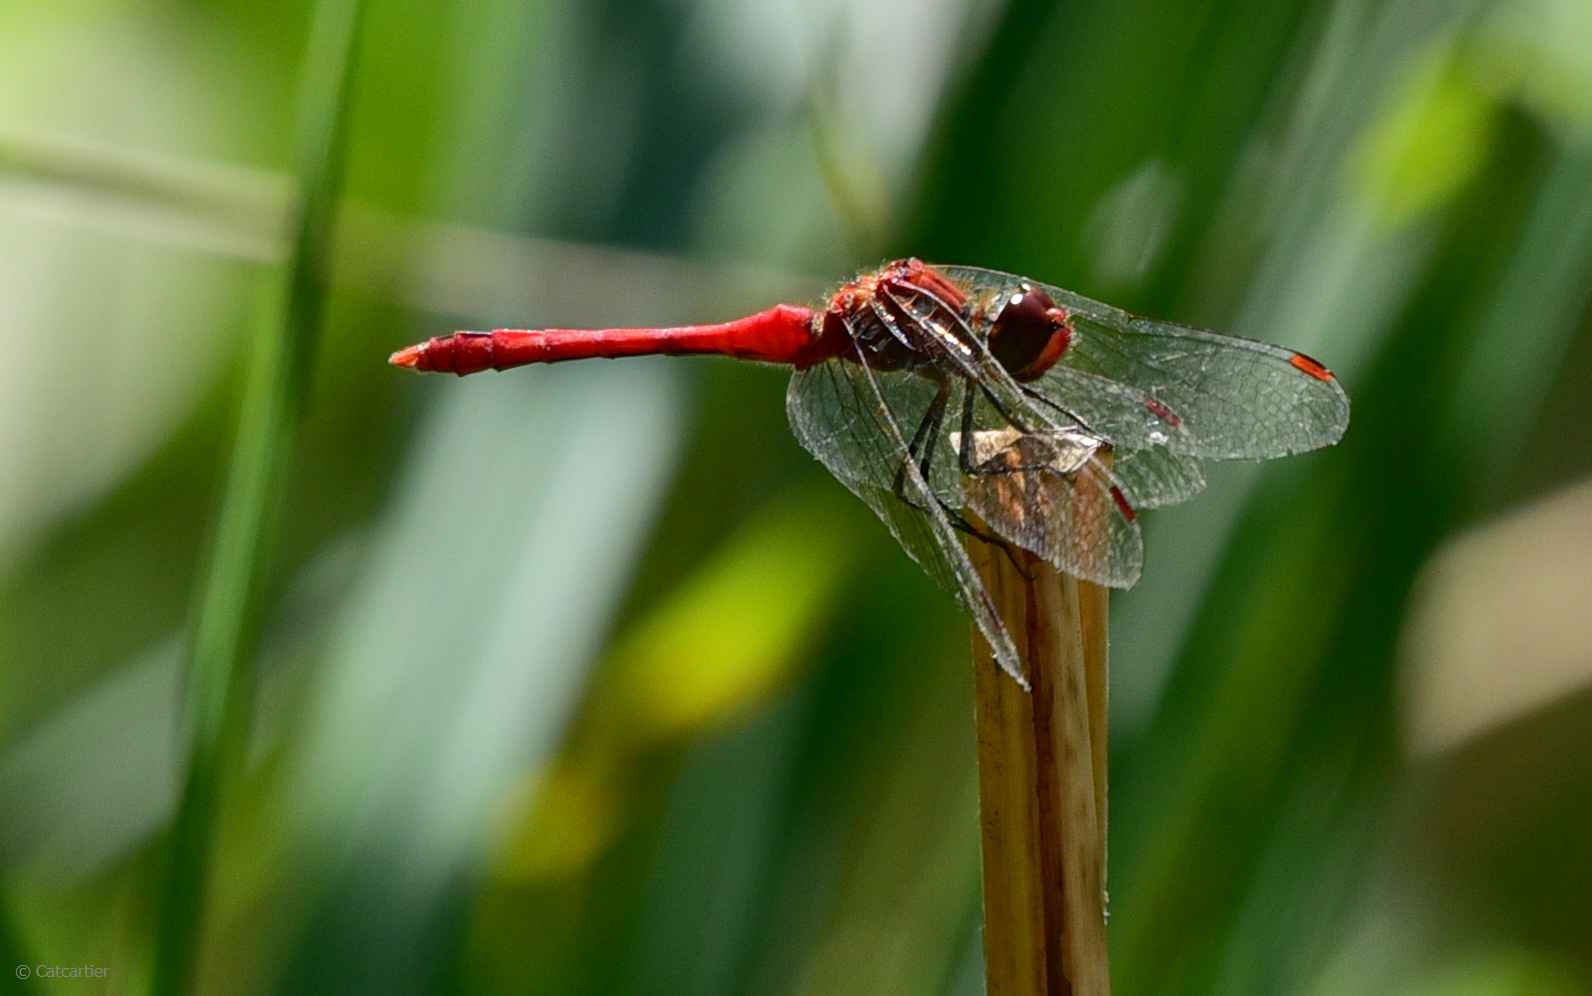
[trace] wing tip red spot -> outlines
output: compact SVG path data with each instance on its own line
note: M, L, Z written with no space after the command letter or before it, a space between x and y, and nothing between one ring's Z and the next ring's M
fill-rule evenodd
M1136 513L1118 486L1114 485L1110 487L1110 494L1128 523L1136 520Z
M1335 381L1335 375L1326 367L1318 361L1302 353L1295 352L1290 358L1290 364L1306 374L1322 381Z
M1172 428L1179 428L1181 424L1181 418L1167 406L1158 399L1151 397L1145 399L1145 407L1155 416Z

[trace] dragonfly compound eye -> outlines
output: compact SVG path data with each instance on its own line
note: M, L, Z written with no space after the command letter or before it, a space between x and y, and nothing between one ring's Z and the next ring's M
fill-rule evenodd
M1067 310L1057 306L1043 290L1025 284L1007 298L990 331L989 348L998 361L1020 382L1038 378L1062 356L1071 340L1073 331Z

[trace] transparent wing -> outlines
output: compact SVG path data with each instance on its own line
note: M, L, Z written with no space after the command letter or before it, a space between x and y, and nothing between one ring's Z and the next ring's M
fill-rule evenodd
M892 451L885 460L878 450L888 442L889 428L880 421L874 394L883 403L897 432L906 440L912 440L928 418L940 387L930 379L903 371L866 370L851 360L831 360L832 371L823 364L794 374L787 396L787 415L802 445L819 458L829 471L849 487L860 484L894 493L895 476L906 461L905 448L899 457ZM946 504L959 509L963 500L955 461L935 460L925 481ZM802 421L797 420L798 395L802 406ZM815 410L821 402L827 407L821 414Z
M1091 374L1067 371L1082 383L1078 389L1045 392L1016 382L987 349L988 327L1021 279L992 271L976 271L992 279L980 284L962 278L971 305L964 316L933 294L904 287L896 301L912 325L898 333L926 352L942 354L945 369L977 378L987 402L980 401L976 429L995 431L1014 424L1009 416L1019 419L1023 429L1051 439L1080 429L1111 444L1117 455L1111 472L1131 503L1129 516L1119 524L1125 532L1133 532L1131 508L1163 506L1187 499L1205 488L1205 479L1197 458L1185 454L1197 447L1179 418L1165 404L1144 391ZM1052 539L1033 549L1066 571L1106 584L1122 585L1125 578L1138 576L1139 562L1125 560L1138 541L1080 531L1069 546ZM1002 534L1021 546L1034 536L1029 529L1015 528ZM1088 477L1077 485L1085 490L1094 486ZM1111 563L1108 553L1116 549L1119 562Z
M1091 427L1123 449L1163 445L1179 455L1211 459L1259 459L1303 452L1338 442L1348 425L1348 397L1330 372L1303 354L1268 344L1145 319L1057 287L1034 282L1071 313L1076 335L1060 362L1030 387L1079 415ZM1021 285L1022 277L974 267L944 266L936 268L976 299L994 302Z
M1132 587L1142 568L1142 542L1130 494L1103 461L1104 441L1062 406L1043 406L1044 396L1024 391L989 352L976 307L968 318L933 293L906 287L893 299L912 326L903 330L949 379L956 380L963 393L951 446L937 446L929 477L936 481L960 477L965 503L998 536L1040 556L1059 569L1089 581L1113 587ZM1131 465L1151 504L1167 504L1203 488L1203 477L1193 460L1146 455ZM959 457L963 435L969 440L971 461ZM941 462L955 466L943 471Z
M1201 463L1196 458L1175 454L1163 446L1144 449L1118 451L1111 468L1135 509L1165 506L1187 500L1203 490L1206 483Z
M931 382L911 374L875 372L863 365L859 353L856 362L835 358L794 374L787 395L787 414L794 433L803 446L881 518L903 549L964 606L988 641L1000 666L1026 687L1019 655L955 530L934 494L943 488L955 494L954 473L948 483L937 472L933 491L908 455L908 444L939 389ZM889 383L889 402L880 382Z
M961 459L958 441L947 439L952 431L931 420L933 458L924 475L953 508L969 508L1000 538L1037 554L1064 572L1105 585L1127 588L1137 581L1142 564L1142 542L1128 493L1101 460L1103 440L1060 406L1041 407L1042 396L1024 390L990 353L976 311L967 315L928 288L907 283L884 292L900 314L894 320L879 312L902 341L913 343L929 369L960 391L956 417L943 420L971 440L974 467ZM1162 471L1137 475L1153 500L1164 504L1203 485L1197 466L1149 457L1134 466ZM922 375L874 373L889 404L896 378L924 382ZM916 408L891 404L903 431L917 421ZM960 479L960 502L954 489Z
M1062 571L1091 582L1118 588L1131 587L1139 578L1143 557L1142 540L1129 488L1105 462L1109 449L1100 438L1079 428L1020 430L982 396L971 410L970 430L952 433L945 459L968 464L961 482L967 506L990 530L1012 543L1038 555ZM1148 483L1158 479L1139 465L1136 475ZM1186 490L1190 483L1183 479L1178 485Z

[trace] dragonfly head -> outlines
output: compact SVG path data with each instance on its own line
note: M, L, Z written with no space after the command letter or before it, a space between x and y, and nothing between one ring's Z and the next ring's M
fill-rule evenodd
M1031 381L1041 376L1062 357L1071 342L1073 329L1068 312L1055 304L1043 290L1024 283L1019 289L1009 294L1000 308L989 335L989 348L998 361L1019 381Z

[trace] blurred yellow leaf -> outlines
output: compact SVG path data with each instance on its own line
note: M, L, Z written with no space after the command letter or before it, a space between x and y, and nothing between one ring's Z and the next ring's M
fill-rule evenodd
M1391 226L1403 225L1444 203L1464 187L1483 167L1497 121L1494 97L1476 86L1457 58L1447 39L1434 45L1417 60L1360 137L1348 161L1352 184L1380 219Z
M601 766L581 766L560 761L539 777L526 777L518 787L508 809L517 816L503 850L498 870L505 877L523 880L556 877L582 867L607 847L620 827L621 805Z
M702 727L723 722L764 701L788 682L801 658L800 651L851 566L849 531L836 525L832 502L800 499L781 501L766 509L728 541L724 549L628 634L617 651L610 675L614 707L634 738L657 741L686 735Z
M850 517L836 513L836 498L804 494L770 503L727 540L723 548L622 637L569 742L549 768L529 775L509 803L509 830L497 870L504 878L530 880L575 874L606 848L625 826L628 778L659 748L729 722L769 700L798 673L808 634L822 631L822 618L850 571L854 555L850 523L867 521L857 508Z

